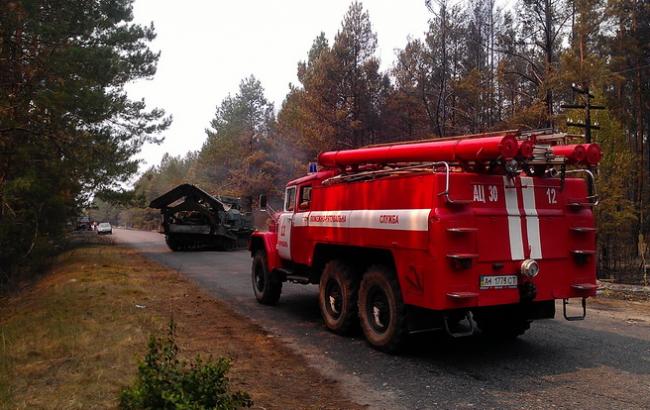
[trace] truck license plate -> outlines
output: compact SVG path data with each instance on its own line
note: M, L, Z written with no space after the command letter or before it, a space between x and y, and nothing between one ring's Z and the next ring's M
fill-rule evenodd
M489 289L496 288L494 289L507 288L516 288L518 280L516 275L492 275L488 276L480 276L480 289Z

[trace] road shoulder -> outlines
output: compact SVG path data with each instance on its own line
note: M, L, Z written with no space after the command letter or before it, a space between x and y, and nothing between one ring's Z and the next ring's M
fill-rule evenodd
M295 408L348 409L365 408L347 398L338 382L322 375L310 366L304 358L260 327L202 291L179 274L145 258L132 249L115 245L94 245L78 248L64 255L50 273L33 285L16 295L0 300L0 328L2 335L0 378L0 407L15 408L45 407L66 408L115 407L119 390L133 380L139 359L144 353L148 336L153 333L161 334L172 315L177 325L177 341L183 357L190 358L196 356L225 356L234 360L230 376L234 389L249 391L255 403L254 408L279 409Z

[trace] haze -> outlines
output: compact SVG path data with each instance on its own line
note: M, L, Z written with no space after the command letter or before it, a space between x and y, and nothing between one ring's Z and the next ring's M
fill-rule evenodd
M297 62L305 59L313 40L321 31L325 32L331 43L351 2L347 0L321 1L288 0L282 1L224 1L188 0L181 2L165 0L136 0L134 9L135 21L141 24L154 23L158 36L151 47L162 52L155 79L131 84L128 89L132 98L145 98L149 107L161 107L173 116L174 123L165 134L165 142L158 146L151 145L145 146L140 156L144 161L143 168L158 164L165 151L175 156L200 148L205 139L204 130L214 116L215 108L228 94L236 92L241 79L252 74L262 82L268 99L275 103L276 112L280 107L291 83L297 83L296 72ZM367 0L362 3L369 12L373 28L378 36L378 56L385 71L393 64L396 49L404 48L408 37L421 37L426 29L431 15L425 6L424 0L395 1Z

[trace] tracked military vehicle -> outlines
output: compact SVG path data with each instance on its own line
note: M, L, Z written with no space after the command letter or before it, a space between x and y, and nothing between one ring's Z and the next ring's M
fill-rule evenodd
M250 213L244 212L239 198L223 196L214 196L191 184L181 184L150 202L149 207L161 210L162 219L161 224L161 232L165 234L166 242L170 249L174 251L193 250L207 250L212 249L227 250L245 247L253 230L252 218Z

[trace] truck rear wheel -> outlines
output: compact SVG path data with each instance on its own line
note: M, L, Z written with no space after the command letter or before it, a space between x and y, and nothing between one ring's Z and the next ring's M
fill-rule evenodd
M359 292L358 307L360 322L363 331L368 342L374 347L380 350L391 353L396 352L401 346L407 334L406 310L394 271L384 266L377 265L369 268L362 278Z
M254 293L258 302L267 305L276 305L281 295L282 283L276 274L268 271L266 260L266 255L263 250L259 250L254 253L252 268L252 282Z
M356 322L357 316L358 279L354 277L354 273L351 267L343 261L337 260L332 260L326 264L325 268L321 277L319 287L319 303L321 314L326 325L329 329L338 334L344 334L348 332Z

